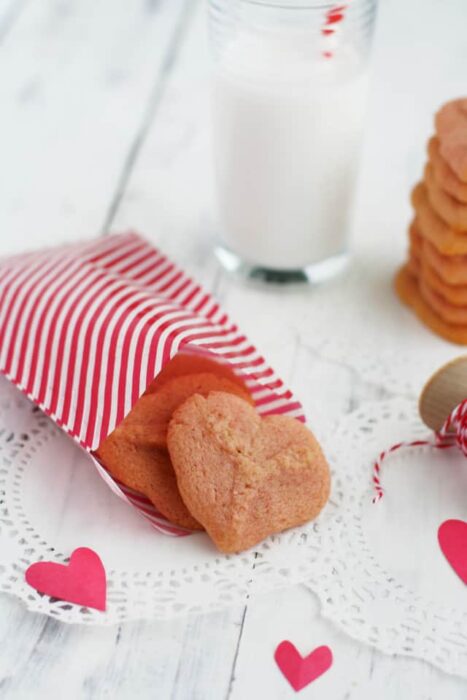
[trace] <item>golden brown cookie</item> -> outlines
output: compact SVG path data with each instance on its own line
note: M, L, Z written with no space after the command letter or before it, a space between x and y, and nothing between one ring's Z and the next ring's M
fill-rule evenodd
M440 280L450 286L458 286L462 287L467 285L467 256L456 255L450 256L443 255L427 240L419 233L416 220L411 223L409 230L409 253L423 259L436 273L439 276Z
M196 393L205 396L212 391L221 391L234 394L253 405L253 400L245 388L221 376L217 376L211 373L201 373L177 376L158 387L153 391L142 396L124 420L124 424L132 429L132 436L134 440L144 444L162 448L167 448L167 429L169 421L176 408L192 395Z
M452 305L467 308L467 285L450 285L443 281L432 267L424 260L421 267L421 275L426 284L435 292L441 296L445 301Z
M440 143L440 153L461 181L467 182L467 98L460 98L446 103L435 115L435 124L436 130Z
M409 253L414 253L418 257L422 256L424 245L424 240L417 228L416 220L413 220L410 225L408 230L409 244Z
M467 98L456 98L445 103L435 114L435 126L437 133L441 136L445 136L454 131L459 127L467 126Z
M222 376L205 372L196 374L176 375L140 398L125 418L113 432L100 446L97 452L100 459L114 476L128 486L146 495L154 504L159 511L175 524L192 529L203 529L186 508L179 494L175 476L167 450L166 440L168 423L174 410L190 396L194 393L205 395L214 390L229 392L240 396L246 401L254 403L245 387ZM190 367L196 366L191 362Z
M179 492L174 471L167 451L136 442L127 433L127 429L121 424L100 446L96 454L112 475L127 486L145 495L168 520L176 525L193 530L202 530L203 528L192 516L183 502Z
M428 163L425 168L424 175L424 181L427 191L429 200L433 208L449 226L455 230L463 231L467 231L467 204L458 201L448 193L439 187L434 177L432 166Z
M400 299L407 305L412 308L420 320L433 331L440 336L454 343L461 345L467 345L467 326L462 326L450 324L444 321L433 311L420 294L416 278L410 272L405 264L398 272L395 279L395 289Z
M445 299L433 289L429 286L421 274L418 279L418 286L421 295L430 308L444 321L452 325L458 325L467 327L467 306L457 306L452 304Z
M452 285L443 280L422 253L423 247L418 244L412 243L409 252L409 258L407 263L409 271L418 278L421 277L430 288L441 296L448 302L456 306L467 306L467 285Z
M176 410L169 425L168 446L182 498L193 514L205 527L219 549L226 553L241 551L251 547L269 535L300 524L316 517L328 499L330 487L329 469L319 445L310 431L301 423L290 417L276 416L261 418L251 406L236 396L220 392L212 392L206 398L195 394Z
M428 150L429 160L433 168L433 175L439 187L450 194L458 200L467 204L467 184L461 181L450 167L441 155L439 151L439 139L433 136L428 143Z
M180 376L184 376L190 374L209 373L229 380L241 388L246 390L243 381L234 373L229 364L217 361L211 357L190 353L180 352L170 360L156 377L149 385L145 393L152 393L169 380Z
M406 264L409 272L418 280L420 273L420 263L418 258L410 253Z
M424 258L430 266L436 270L440 278L448 284L453 285L467 285L467 256L456 255L452 256L444 256L427 240L423 240L420 235L420 245L422 249Z
M429 201L426 187L423 183L419 183L414 189L412 193L412 203L416 212L417 224L419 230L423 237L430 241L442 255L463 255L467 254L467 233L452 230L445 222L434 210Z

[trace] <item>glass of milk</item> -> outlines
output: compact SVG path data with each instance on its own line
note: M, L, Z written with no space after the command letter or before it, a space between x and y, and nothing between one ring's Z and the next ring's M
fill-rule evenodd
M217 253L225 266L255 278L274 281L320 281L334 274L343 267L347 259L349 226L365 112L368 55L377 0L353 0L340 4L306 0L210 0L210 30L214 64L213 89L213 134L220 241Z

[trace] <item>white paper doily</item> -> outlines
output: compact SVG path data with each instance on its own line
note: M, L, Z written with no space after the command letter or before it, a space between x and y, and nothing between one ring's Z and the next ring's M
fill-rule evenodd
M445 671L467 678L467 587L453 571L444 558L437 543L437 531L440 524L450 518L467 520L467 461L457 449L439 451L424 447L405 449L391 455L383 462L382 483L386 494L376 505L372 503L371 464L380 451L400 441L426 437L428 432L417 416L415 403L400 398L392 401L368 404L341 421L327 450L334 472L333 489L331 498L334 508L319 525L320 546L308 585L319 597L323 615L331 619L349 635L387 653L405 654L427 660Z
M437 526L446 518L467 518L467 469L465 459L455 450L441 453L423 448L392 455L384 466L383 483L387 493L379 504L371 504L371 463L378 451L401 439L427 435L417 417L414 403L399 399L372 404L345 417L324 443L333 468L333 488L330 502L316 523L269 539L253 551L237 556L219 555L204 534L175 539L156 533L141 517L112 494L96 472L88 456L4 380L0 380L0 590L17 595L29 609L43 612L65 622L107 624L140 618L152 619L211 610L244 603L259 591L305 582L319 596L324 614L352 636L386 652L407 654L428 660L448 672L467 677L467 590L445 561L436 543ZM43 559L63 562L77 546L89 546L101 554L109 579L107 613L93 612L39 595L24 582L24 571L30 563Z

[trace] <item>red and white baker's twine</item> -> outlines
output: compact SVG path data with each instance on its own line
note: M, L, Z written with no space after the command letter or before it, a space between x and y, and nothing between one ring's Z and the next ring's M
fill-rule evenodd
M375 493L373 500L374 504L382 498L384 494L380 479L381 467L384 460L392 453L404 448L408 448L422 446L429 446L438 449L445 449L457 446L467 458L467 399L464 399L459 405L455 407L439 431L435 432L433 437L429 439L417 440L409 442L401 442L394 445L380 454L378 459L374 462L373 469L373 481Z
M323 18L323 24L321 29L321 33L324 38L324 45L322 55L324 58L329 59L334 56L334 40L338 32L339 27L345 18L345 12L348 6L347 2L346 4L332 4L326 11Z

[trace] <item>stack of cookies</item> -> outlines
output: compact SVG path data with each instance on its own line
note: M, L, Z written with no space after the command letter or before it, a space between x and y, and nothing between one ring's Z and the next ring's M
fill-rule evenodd
M428 161L425 167L423 180L412 191L412 204L416 215L409 228L409 260L396 275L396 289L400 298L413 309L419 318L436 333L449 340L462 345L467 344L467 97L446 103L435 116L435 134L428 142Z
M221 552L236 552L249 548L271 534L303 523L317 516L328 499L330 486L329 468L318 443L310 431L300 421L284 416L260 417L244 384L227 368L207 359L180 355L175 358L148 388L119 426L102 442L95 455L117 480L147 496L161 514L176 525L193 530L206 530Z

